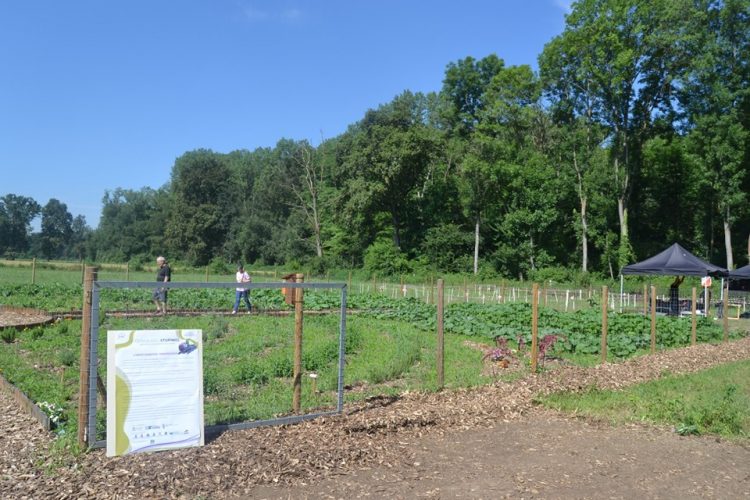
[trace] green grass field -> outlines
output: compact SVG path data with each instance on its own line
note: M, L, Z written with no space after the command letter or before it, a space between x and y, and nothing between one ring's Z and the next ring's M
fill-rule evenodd
M544 405L567 412L606 420L615 424L630 422L650 422L674 427L677 432L683 434L714 434L733 439L747 440L750 436L750 359L718 366L695 374L668 377L631 387L622 391L610 391L592 390L583 394L559 393L540 399Z

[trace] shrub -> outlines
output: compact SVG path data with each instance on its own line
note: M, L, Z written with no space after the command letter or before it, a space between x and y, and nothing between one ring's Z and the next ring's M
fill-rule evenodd
M214 274L232 274L236 269L237 264L231 265L225 261L222 257L216 256L210 262L208 266L210 271Z
M408 273L412 270L407 256L390 241L382 239L375 242L365 251L364 260L364 268L371 274L376 274L382 276L395 276Z

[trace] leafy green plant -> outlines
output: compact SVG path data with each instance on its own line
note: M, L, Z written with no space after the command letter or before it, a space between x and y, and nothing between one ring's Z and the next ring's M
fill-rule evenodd
M64 366L69 367L74 365L78 359L78 355L69 349L65 349L59 352L58 357L60 364Z
M9 344L15 342L17 337L17 332L15 328L9 327L11 328L5 328L0 331L0 338L4 342Z

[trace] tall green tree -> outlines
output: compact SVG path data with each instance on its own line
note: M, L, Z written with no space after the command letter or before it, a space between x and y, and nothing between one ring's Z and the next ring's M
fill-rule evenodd
M615 189L620 231L619 266L629 262L632 253L628 225L631 197L640 168L642 144L649 135L653 119L661 113L671 112L674 79L679 62L674 50L681 42L677 28L685 12L691 9L690 1L652 2L641 0L581 0L574 3L572 12L566 17L566 29L545 46L540 65L547 71L556 67L549 84L560 87L554 90L560 96L568 96L578 104L575 114L588 113L588 118L606 127L610 155L611 181Z
M717 199L717 207L722 223L727 268L733 268L732 228L740 216L747 216L747 193L745 189L750 165L750 0L732 0L710 1L696 1L698 7L684 27L691 35L691 60L684 74L681 100L689 120L691 150L706 166L707 179Z
M71 225L71 237L66 251L66 255L71 258L82 260L87 257L89 241L92 234L92 229L87 225L85 217L81 215L78 215L73 218Z
M232 221L237 215L238 211L233 180L230 170L223 155L207 150L197 150L184 154L175 161L171 177L171 211L165 232L169 249L179 257L194 265L204 265L219 256L228 236Z
M139 190L117 188L111 191L106 191L102 201L102 210L99 226L91 238L95 259L103 261L126 262L134 258L151 261L154 256L165 252L163 244L168 214L168 193L164 188L156 190L145 187Z
M41 207L33 198L11 194L7 194L0 198L0 254L9 255L18 255L27 252L30 246L31 222L41 212Z
M474 274L478 274L481 228L483 215L497 199L502 183L502 159L493 134L478 132L484 120L495 119L487 110L496 105L492 100L500 97L499 92L502 83L495 82L495 89L491 96L488 90L505 68L503 60L493 54L479 60L469 57L449 64L446 70L441 93L443 100L447 103L442 114L448 128L446 151L456 163L462 202L464 209L473 223L474 234L473 269Z
M364 224L373 224L380 213L388 213L393 242L397 249L402 246L402 231L411 212L416 195L422 186L428 166L433 160L438 142L435 133L427 124L425 96L407 91L395 98L392 102L377 109L368 111L363 119L349 132L350 136L340 172L346 174L339 205L347 214L361 214Z
M71 241L73 233L72 222L73 224L73 217L67 209L67 205L52 197L48 202L41 210L41 230L39 238L40 251L45 258L52 259L61 258L65 256L66 250Z

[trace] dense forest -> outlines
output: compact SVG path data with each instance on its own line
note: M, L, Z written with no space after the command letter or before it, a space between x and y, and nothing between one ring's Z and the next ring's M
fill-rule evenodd
M426 94L407 90L376 109L370 109L346 131L315 146L305 141L281 139L274 147L219 153L203 149L186 152L175 160L167 186L137 190L114 189L104 194L99 227L89 229L82 217L73 217L62 202L53 199L43 207L33 199L9 194L0 198L0 255L111 261L151 261L158 253L191 265L225 262L306 264L316 269L361 267L381 275L423 270L477 273L488 276L528 277L541 268L559 268L614 277L623 265L652 254L676 241L720 266L734 267L747 263L750 239L750 0L581 0L574 3L563 32L548 43L538 58L538 73L528 65L508 66L500 56L469 57L447 64L441 89ZM41 215L41 232L31 234L31 221Z

